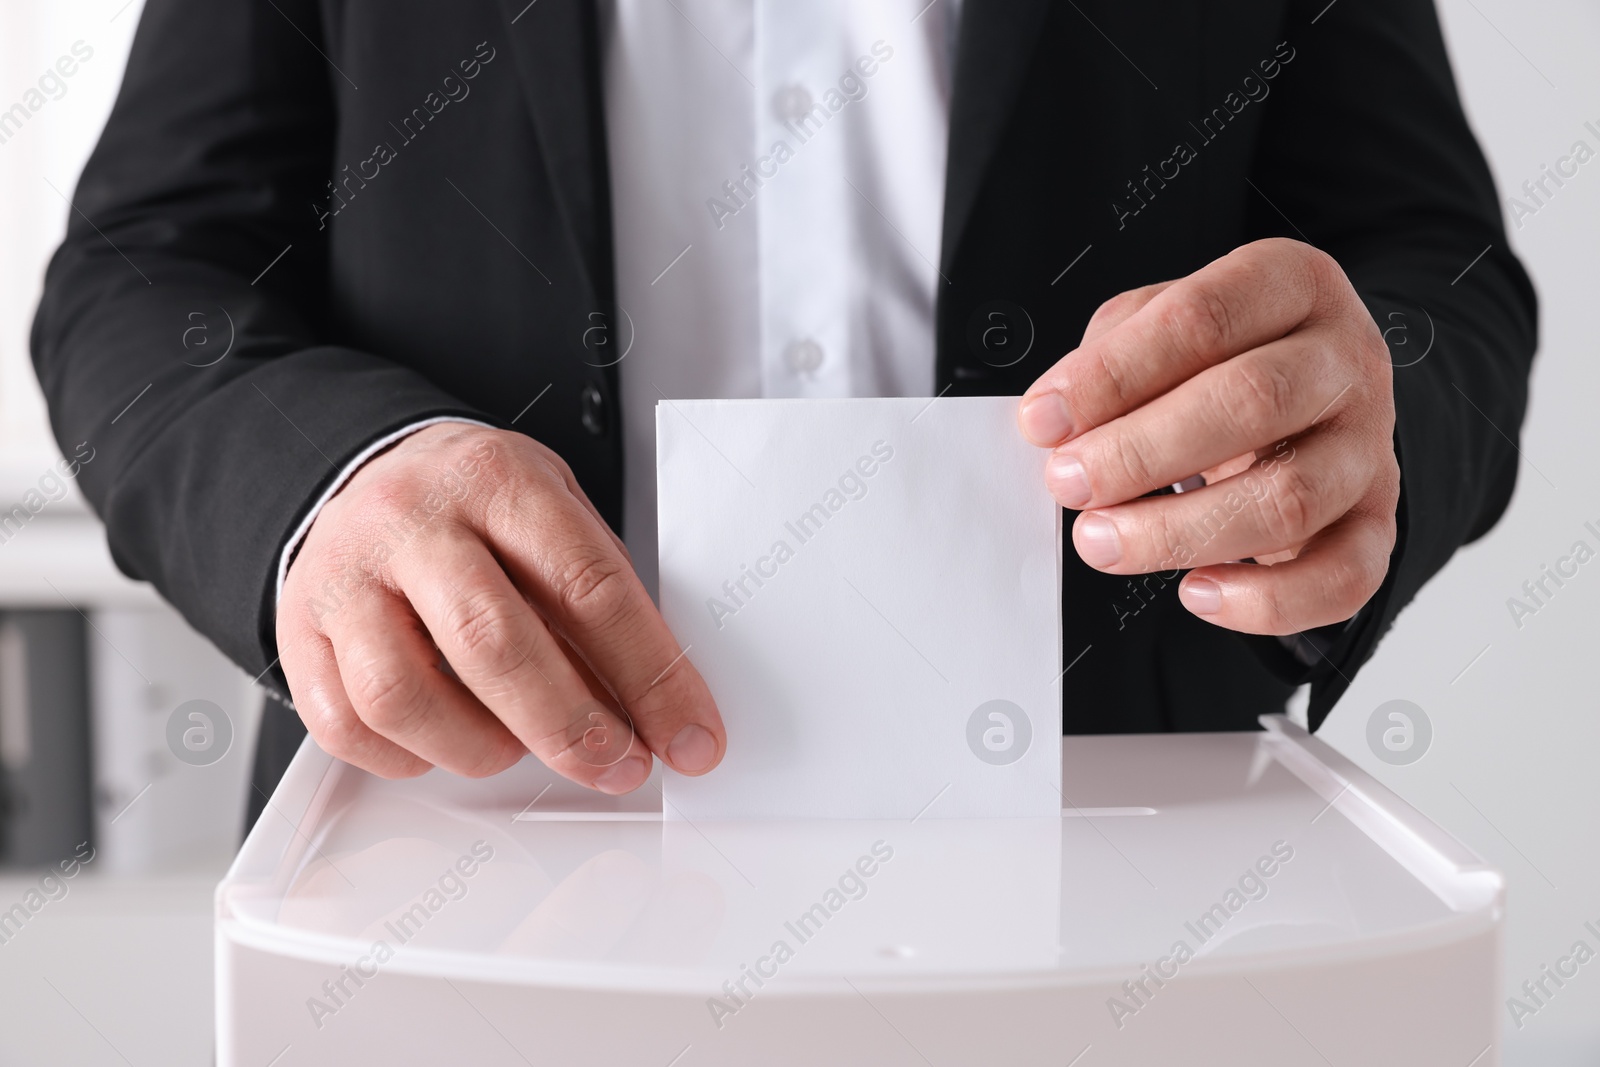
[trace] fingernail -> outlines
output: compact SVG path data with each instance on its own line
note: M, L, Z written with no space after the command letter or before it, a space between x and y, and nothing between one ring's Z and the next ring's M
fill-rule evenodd
M1180 588L1180 599L1189 610L1198 615L1207 615L1217 613L1220 609L1222 600L1220 587L1214 580L1203 578L1195 578L1184 583Z
M710 732L698 724L690 724L681 728L667 748L665 754L669 763L678 771L686 773L696 773L708 767L715 758L717 750L716 740Z
M648 775L647 763L642 757L630 756L607 769L594 780L594 787L603 792L613 795L625 794L636 789L644 782Z
M1080 557L1092 567L1102 568L1114 565L1121 560L1120 540L1114 523L1100 515L1089 514L1080 518L1075 525L1074 538Z
M1040 394L1025 402L1019 411L1019 420L1022 433L1034 444L1043 447L1052 447L1071 435L1073 427L1071 415L1064 398L1058 393L1051 391Z
M1047 485L1053 497L1064 507L1078 510L1088 503L1092 495L1085 471L1081 463L1076 457L1066 454L1056 454L1047 462L1046 473Z

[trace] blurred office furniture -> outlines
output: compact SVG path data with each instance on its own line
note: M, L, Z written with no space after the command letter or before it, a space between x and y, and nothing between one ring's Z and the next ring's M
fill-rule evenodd
M17 867L49 866L72 854L77 845L91 838L91 785L88 694L83 618L71 609L0 611L0 866Z
M249 679L192 629L147 586L121 576L111 561L101 525L74 494L49 505L0 544L0 754L12 802L25 801L38 824L0 850L4 863L44 867L70 855L82 835L58 848L68 824L86 825L97 852L95 867L108 873L162 873L224 866L238 845L261 695ZM225 715L229 744L211 763L180 760L168 738L168 723L180 705L203 700ZM0 469L0 503L21 499L38 472ZM57 779L45 763L20 773L11 763L25 749L51 767L78 769ZM15 811L2 821L15 835L23 834ZM29 668L21 673L6 668L19 662Z

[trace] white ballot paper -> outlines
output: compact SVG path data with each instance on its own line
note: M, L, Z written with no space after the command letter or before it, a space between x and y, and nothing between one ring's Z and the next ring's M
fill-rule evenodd
M660 600L664 617L715 697L727 729L727 754L717 769L696 779L665 771L666 819L1059 817L1060 798L1060 509L1043 486L1045 451L1027 444L1015 426L1015 397L862 399L668 400L657 404Z

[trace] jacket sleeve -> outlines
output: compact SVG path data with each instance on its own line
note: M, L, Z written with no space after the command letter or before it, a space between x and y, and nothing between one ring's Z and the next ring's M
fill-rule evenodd
M97 457L79 475L83 491L106 525L112 555L125 574L150 582L199 630L252 675L273 659L273 589L280 550L321 490L369 441L432 415L460 415L498 423L439 390L417 373L364 351L331 343L322 308L326 244L313 204L324 198L330 176L335 97L354 90L324 56L319 6L313 1L148 0L118 100L75 193L66 237L48 270L32 337L33 357L57 439L67 451L86 441Z
M1460 546L1485 534L1506 508L1517 476L1519 434L1536 340L1536 299L1529 279L1509 248L1491 175L1460 106L1432 0L1342 3L1313 0L1293 5L1283 35L1296 54L1275 83L1253 172L1254 230L1305 239L1331 253L1342 266L1390 343L1396 411L1395 441L1402 480L1398 542L1382 589L1345 630L1318 634L1325 658L1297 679L1313 682L1309 724L1316 729L1404 606Z

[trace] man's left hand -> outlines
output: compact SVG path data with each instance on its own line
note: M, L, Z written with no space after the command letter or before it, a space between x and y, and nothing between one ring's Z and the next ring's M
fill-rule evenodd
M1335 260L1305 243L1274 238L1243 246L1182 279L1125 292L1099 307L1079 344L1031 386L1018 409L1021 431L1033 444L1054 449L1045 469L1049 492L1065 507L1082 511L1073 527L1073 543L1084 562L1103 572L1128 575L1192 568L1179 587L1180 600L1189 610L1215 624L1247 633L1285 635L1348 620L1379 590L1395 541L1400 474L1393 443L1392 366L1380 331ZM1205 488L1147 499L1144 494L1203 473Z

